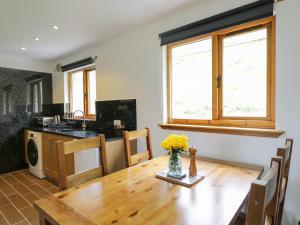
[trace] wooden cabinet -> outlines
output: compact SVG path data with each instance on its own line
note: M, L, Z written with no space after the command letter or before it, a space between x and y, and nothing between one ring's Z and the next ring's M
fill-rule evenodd
M107 159L108 173L112 173L120 170L126 168L125 157L124 146L122 138L121 140L117 140L109 142L106 142L106 146L107 152L106 151Z
M57 170L57 163L56 142L58 141L62 141L64 142L74 140L74 138L65 136L46 133L42 133L43 163L43 169L47 177L47 178L56 183L57 183L57 179L58 175ZM68 154L70 155L66 155L66 167L67 175L75 174L74 173L74 154Z
M77 138L67 136L49 133L41 132L42 136L42 141L43 163L43 170L49 180L57 184L58 173L57 168L57 162L56 141L62 141L64 142L73 140ZM106 142L107 156L108 172L111 173L118 171L126 167L124 149L123 139L117 139ZM71 175L75 173L75 161L74 154L66 155L66 168L67 176ZM29 130L25 129L25 154L26 160L28 163L27 156L27 140L28 142L27 134ZM137 153L137 143L135 139L131 144L132 144L131 148L134 149L133 154ZM89 161L86 162L89 163Z
M111 173L116 172L125 168L126 168L126 161L124 147L124 143L123 139L117 139L113 141L107 141L106 144L107 153L106 151L107 159L108 173ZM137 152L137 140L132 140L130 143L132 154L136 154Z

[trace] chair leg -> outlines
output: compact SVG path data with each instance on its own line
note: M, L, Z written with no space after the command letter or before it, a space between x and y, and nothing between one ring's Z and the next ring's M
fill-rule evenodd
M276 225L281 225L282 221L283 211L284 205L284 201L282 201L279 206L278 211L277 220L276 221Z

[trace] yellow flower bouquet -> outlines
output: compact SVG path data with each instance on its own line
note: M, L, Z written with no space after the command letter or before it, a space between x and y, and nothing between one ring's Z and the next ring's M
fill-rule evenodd
M161 142L160 146L165 149L171 152L172 154L173 150L175 152L186 151L189 146L188 141L188 137L185 135L179 135L171 134Z
M181 152L185 152L189 146L188 141L188 137L185 135L179 135L171 134L165 139L160 143L161 147L169 151L170 152L168 176L178 179L180 179L184 177L186 175L182 173L182 165L179 153Z

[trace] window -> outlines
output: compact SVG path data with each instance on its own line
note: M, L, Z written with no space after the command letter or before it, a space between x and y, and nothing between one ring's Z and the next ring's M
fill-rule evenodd
M172 118L178 118L197 119L212 120L212 42L211 38L208 38L189 44L177 47L171 50L172 58L172 69L171 67L172 75Z
M12 107L12 87L13 87L12 85L8 85L3 88L3 114L6 115L13 112Z
M79 110L83 111L86 117L90 118L95 119L95 111L96 89L96 72L94 68L91 68L87 69L79 70L71 72L68 74L69 78L69 95L70 111L74 111Z
M223 74L223 117L267 117L267 47L267 28L257 28L259 29L226 37L222 39L223 47L223 58L222 62Z
M35 114L36 113L42 112L42 81L40 80L31 83L32 93L32 110Z
M27 82L27 101L28 111L34 113L41 113L43 109L43 83L42 79L38 78L39 79L31 78Z
M275 117L274 113L275 103L275 44L275 18L273 17L252 22L209 34L167 45L168 81L168 123L177 124L207 125L224 126L264 128L275 128Z

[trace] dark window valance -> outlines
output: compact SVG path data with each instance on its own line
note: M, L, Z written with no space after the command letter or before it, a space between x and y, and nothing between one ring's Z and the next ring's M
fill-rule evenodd
M89 65L93 63L94 63L94 59L92 57L88 57L90 58L87 58L80 60L76 62L71 63L63 66L61 66L62 72L63 72L75 69L81 67Z
M162 33L159 35L161 38L161 45L164 45L190 38L209 33L215 31L227 28L259 19L265 18L273 15L273 8L274 0L260 0L255 2L242 6L220 14L198 21L175 29Z

